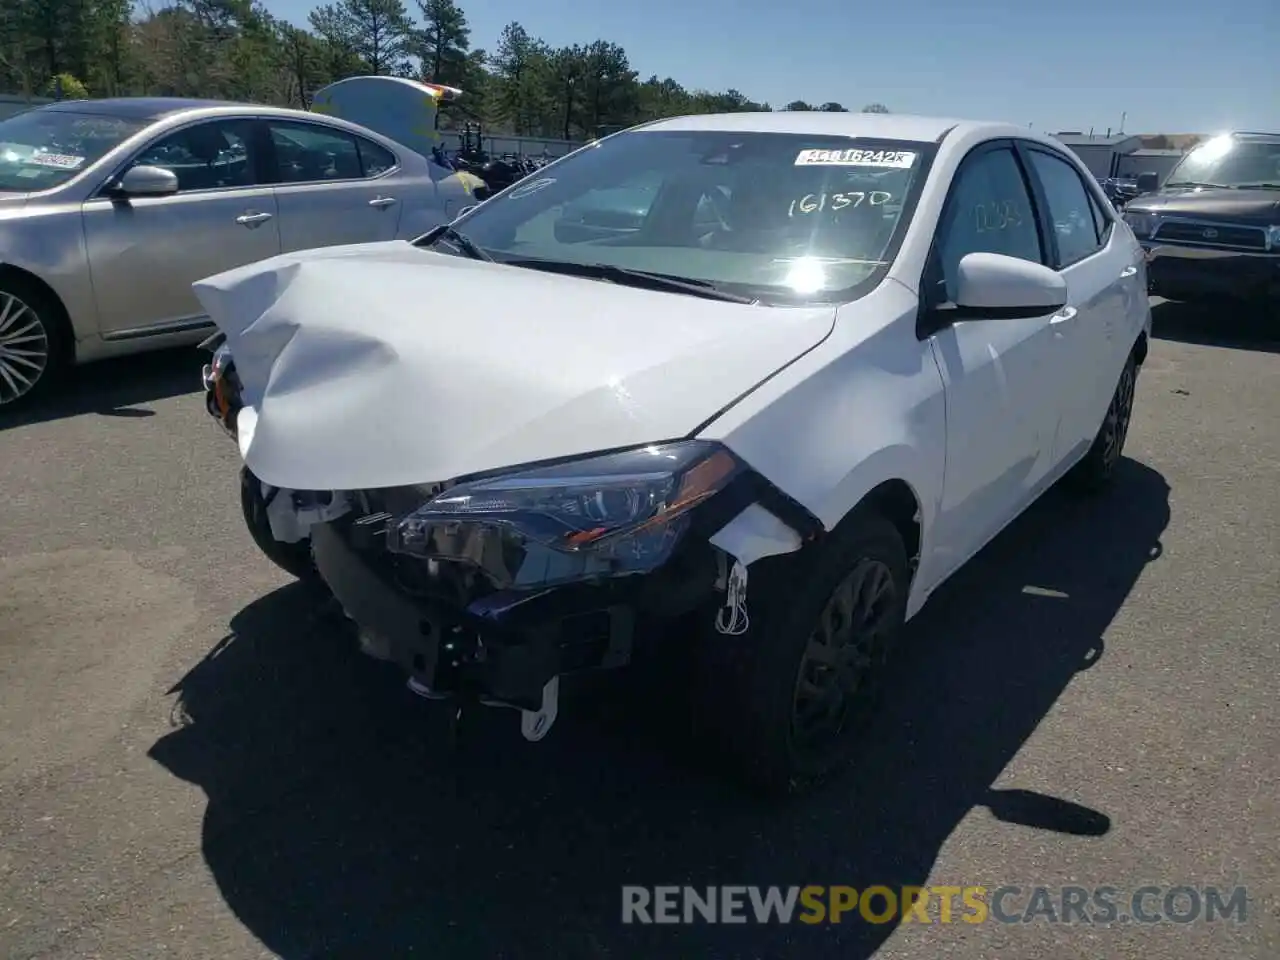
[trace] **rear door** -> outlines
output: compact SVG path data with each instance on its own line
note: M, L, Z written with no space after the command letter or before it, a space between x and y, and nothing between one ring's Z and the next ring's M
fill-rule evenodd
M1061 406L1054 449L1055 464L1080 453L1094 441L1130 345L1124 342L1127 326L1125 319L1140 278L1130 249L1074 163L1050 148L1024 140L1018 144L1033 177L1050 240L1050 265L1061 273L1068 285L1068 316L1055 325L1055 334L1063 348Z
M163 167L177 174L179 192L163 196L121 198L110 195L105 187L82 205L87 254L103 336L113 340L196 328L208 322L191 288L197 280L280 253L274 192L262 179L256 121L250 118L220 118L192 122L162 135L141 150L118 173L140 164Z
M395 177L400 167L398 156L380 144L325 123L302 120L267 118L266 123L280 227L283 252L336 245L394 240L406 197Z

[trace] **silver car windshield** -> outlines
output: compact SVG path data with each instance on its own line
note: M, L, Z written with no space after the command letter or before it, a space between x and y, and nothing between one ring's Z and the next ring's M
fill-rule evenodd
M455 224L456 230L494 260L532 267L555 264L619 268L690 281L724 291L746 293L761 300L838 299L881 274L891 260L934 145L930 144L783 133L637 130L603 140L530 177Z
M55 110L34 109L0 121L0 190L28 192L48 189L66 181L145 127L143 123L115 117Z

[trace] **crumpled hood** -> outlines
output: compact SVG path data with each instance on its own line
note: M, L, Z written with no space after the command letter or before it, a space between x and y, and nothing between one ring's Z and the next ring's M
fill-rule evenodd
M491 264L428 251L400 241L318 249L279 256L194 283L196 295L226 338L242 384L245 405L238 422L240 452L247 466L266 483L287 488L351 490L436 482L486 470L685 436L831 333L835 312L833 308L775 308L742 305Z

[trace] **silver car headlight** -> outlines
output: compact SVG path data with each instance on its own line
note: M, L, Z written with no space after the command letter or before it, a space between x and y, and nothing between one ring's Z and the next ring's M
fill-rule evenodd
M431 560L451 560L475 564L502 586L532 586L648 572L666 561L689 526L693 509L720 491L746 468L721 445L703 441L681 441L587 458L460 483L436 495L389 526L386 546L393 553Z
M1122 218L1130 227L1137 237L1146 239L1153 236L1159 222L1159 217L1151 213L1140 211L1134 211L1126 209L1122 214Z

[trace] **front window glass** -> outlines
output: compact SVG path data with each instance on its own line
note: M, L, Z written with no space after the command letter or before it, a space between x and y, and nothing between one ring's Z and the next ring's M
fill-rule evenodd
M1185 156L1168 176L1165 186L1215 186L1241 188L1254 187L1280 187L1280 143L1240 140L1225 135L1209 141L1197 147Z
M456 228L498 262L618 267L678 278L767 300L845 300L889 262L896 234L905 226L902 210L915 189L932 145L901 141L872 141L839 137L749 132L683 131L636 131L606 140L528 178L503 197L484 203Z
M98 160L125 140L143 129L144 123L114 117L58 110L34 109L0 121L0 190L28 192L48 189L62 184Z
M252 140L252 121L232 119L198 123L175 132L147 148L134 161L131 166L158 166L169 170L177 176L181 192L253 186L256 181L249 145Z
M939 237L939 253L949 298L955 300L955 284L959 262L967 254L977 252L994 253L1038 263L1044 263L1044 256L1031 199L1020 167L1012 149L1002 148L987 151L965 161L953 185L948 204L949 211Z

